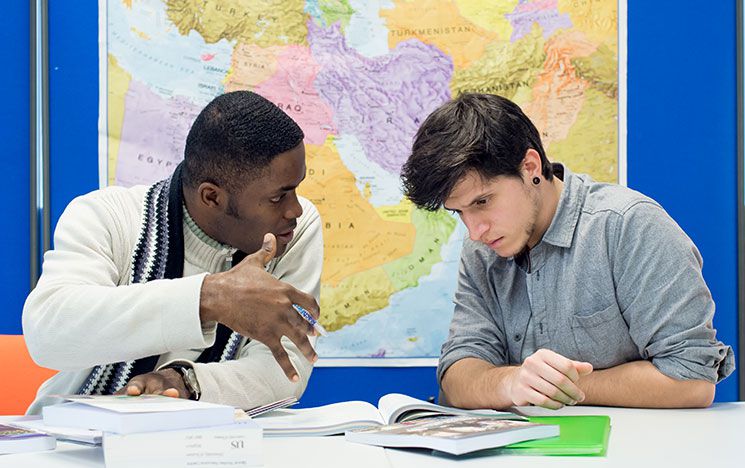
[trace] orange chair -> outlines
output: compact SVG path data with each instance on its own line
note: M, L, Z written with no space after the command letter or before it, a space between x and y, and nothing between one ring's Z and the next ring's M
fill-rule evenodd
M56 371L40 367L33 362L28 352L22 335L0 335L0 415L19 415L24 414L27 408L35 397L38 387L47 379L54 375Z

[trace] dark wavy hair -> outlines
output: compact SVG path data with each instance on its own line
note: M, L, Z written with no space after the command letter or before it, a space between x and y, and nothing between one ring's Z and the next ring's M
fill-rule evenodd
M552 168L546 156L536 127L515 103L500 96L488 94L473 94L469 93L445 103L428 116L416 133L411 154L402 169L401 176L405 196L413 202L417 207L432 211L439 209L450 194L456 183L470 171L474 170L484 178L489 179L501 175L519 177L521 164L528 149L534 149L541 157L543 175L548 181L553 178Z
M294 120L273 103L258 94L248 91L235 91L218 96L203 109L194 122L187 137L185 148L184 183L195 189L201 182L210 182L232 191L241 188L246 181L259 175L277 155L292 149L301 143L304 137L304 133Z

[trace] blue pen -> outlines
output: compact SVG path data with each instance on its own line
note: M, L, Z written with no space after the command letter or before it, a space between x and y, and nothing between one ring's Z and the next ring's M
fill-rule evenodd
M328 336L327 332L321 324L317 322L315 318L304 308L297 304L292 304L293 307L320 335L324 336Z

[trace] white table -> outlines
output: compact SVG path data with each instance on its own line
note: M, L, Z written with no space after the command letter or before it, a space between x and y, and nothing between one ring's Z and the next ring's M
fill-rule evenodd
M435 468L447 466L490 467L500 466L519 467L575 467L592 466L634 468L647 468L689 467L704 468L745 467L745 402L717 404L707 409L687 410L651 410L596 407L573 407L554 412L537 408L521 408L521 412L528 415L609 415L611 419L611 429L607 457L564 457L508 456L470 458L456 461L435 457L413 451L385 450L392 467L418 467Z
M708 468L745 467L745 402L716 404L706 410L651 410L591 407L566 408L556 412L533 408L520 408L525 413L531 415L609 415L611 419L611 431L607 457L573 457L493 456L456 459L433 456L423 451L383 449L344 442L343 437L307 438L276 438L264 440L264 452L265 466L272 468L380 468L432 468L456 466L479 467L495 466L568 467L596 466L633 468L702 467ZM61 442L55 451L0 456L0 467L31 468L103 467L103 456L100 448L89 448Z

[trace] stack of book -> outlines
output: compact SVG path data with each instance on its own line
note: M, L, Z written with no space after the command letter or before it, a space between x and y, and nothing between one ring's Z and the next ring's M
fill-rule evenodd
M166 468L198 465L223 466L262 466L262 429L249 418L236 422L236 409L230 406L166 397L158 395L132 396L66 396L69 402L43 408L43 421L35 421L39 429L62 438L74 439L76 433L84 442L95 443L101 441L107 468L129 467L133 466Z

